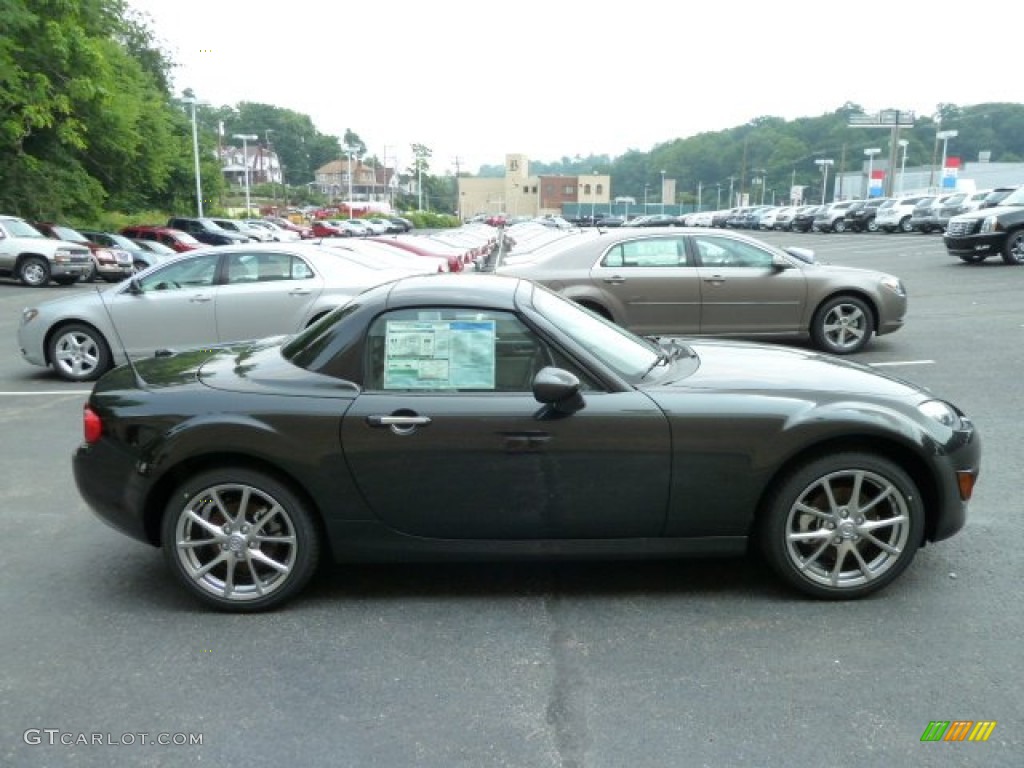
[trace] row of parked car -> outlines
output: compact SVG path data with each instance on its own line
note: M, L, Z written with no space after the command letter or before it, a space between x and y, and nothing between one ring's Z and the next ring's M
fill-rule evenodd
M36 287L50 283L69 284L80 280L118 282L175 254L200 248L204 245L228 245L258 242L288 242L332 236L366 236L409 232L413 227L412 221L399 217L348 221L344 234L317 229L321 222L312 227L275 217L245 220L210 217L171 217L165 225L133 225L116 232L73 227L49 221L30 221L14 216L0 215L0 276L13 277L26 285Z
M1016 187L1001 187L977 191L962 191L936 195L920 194L888 198L881 197L838 201L826 205L737 207L728 210L698 212L682 216L682 225L742 229L830 232L942 232L953 217L967 212L999 205Z

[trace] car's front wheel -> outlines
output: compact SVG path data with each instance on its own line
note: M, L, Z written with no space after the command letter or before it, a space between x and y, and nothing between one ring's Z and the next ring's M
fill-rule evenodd
M900 231L904 233L910 233L913 229L910 222L910 217L908 216L903 218L900 222L899 227Z
M165 510L162 531L162 545L168 563L186 589L201 600L221 610L239 612L254 612L279 606L299 592L313 575L320 557L320 537L311 511L291 488L266 473L242 467L225 467L200 473L180 485L173 494Z
M867 224L867 230L870 232L876 232L880 229L878 225L874 219L870 219Z
M24 259L20 264L18 268L18 277L23 284L30 287L41 287L47 285L50 279L51 274L48 262L44 258L36 256L31 256Z
M1024 229L1020 229L1009 233L1005 242L1003 252L1003 259L1005 263L1012 265L1024 265Z
M874 330L874 317L872 311L864 301L854 296L838 296L827 301L817 310L812 321L811 334L813 341L818 348L833 354L849 354L860 351L870 340Z
M769 498L762 527L760 544L770 564L789 584L814 597L836 599L863 597L889 584L909 566L922 540L925 518L921 496L912 478L897 464L884 458L859 451L831 454L804 464L783 478Z
M64 379L77 382L90 381L98 378L112 366L112 360L110 350L102 334L91 326L79 323L73 323L60 327L52 336L49 343L48 358L56 373Z
M841 233L846 232L847 226L844 220L840 219L837 219L832 226L832 230L837 233Z

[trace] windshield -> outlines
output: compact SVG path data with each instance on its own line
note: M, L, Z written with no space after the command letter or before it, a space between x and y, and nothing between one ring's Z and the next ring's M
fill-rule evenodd
M45 236L26 222L18 219L2 219L4 226L9 233L11 237L32 238L44 238Z
M999 204L1003 206L1017 206L1024 205L1024 187L1018 189L1003 199Z
M75 230L67 227L59 226L55 226L52 228L55 235L60 239L65 241L83 243L88 243L89 241L82 235Z
M651 343L581 307L577 304L537 284L534 290L533 299L534 307L554 325L594 356L624 377L639 379L659 357L660 351Z

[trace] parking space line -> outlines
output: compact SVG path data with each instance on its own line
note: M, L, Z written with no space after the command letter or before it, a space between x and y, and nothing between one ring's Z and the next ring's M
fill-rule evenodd
M91 390L61 390L57 391L0 391L0 396L43 396L66 395L86 395L91 394Z
M868 363L868 365L872 367L886 367L895 366L918 365L923 365L934 364L935 360L925 359L923 360L896 361Z

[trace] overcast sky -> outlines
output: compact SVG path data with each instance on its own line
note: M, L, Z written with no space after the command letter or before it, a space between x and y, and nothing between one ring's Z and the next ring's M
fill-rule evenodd
M942 102L964 106L993 101L1022 102L1019 60L1008 15L1013 5L983 0L962 7L922 2L852 3L834 0L595 2L576 0L509 0L502 2L395 0L386 4L295 0L286 3L230 0L128 0L129 4L150 15L153 32L179 65L174 74L176 90L192 87L199 98L215 105L261 102L309 114L320 132L341 136L348 127L360 135L371 153L411 163L411 142L429 146L435 173L459 165L473 173L483 164L502 164L506 153L518 152L543 163L588 154L618 155L698 133L726 129L767 114L788 119L825 115L850 100L871 112L892 107L928 115Z

